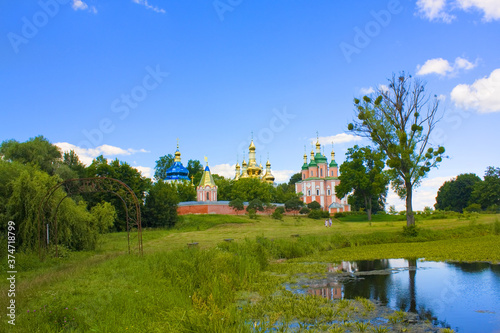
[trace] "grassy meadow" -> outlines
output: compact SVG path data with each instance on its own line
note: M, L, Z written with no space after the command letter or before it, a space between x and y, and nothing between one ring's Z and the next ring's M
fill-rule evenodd
M40 262L36 254L16 253L16 326L9 325L3 319L0 331L27 332L265 332L271 329L286 332L293 322L294 331L323 332L363 331L374 332L406 331L405 314L398 311L384 314L387 324L376 326L368 320L378 309L371 301L362 299L331 302L312 296L299 296L285 290L283 284L292 280L296 272L304 272L303 262L315 262L307 267L308 272L325 272L326 263L350 260L393 258L425 258L430 260L477 261L500 262L500 215L460 215L444 219L417 218L418 235L410 236L403 233L405 223L400 216L377 216L371 224L351 218L335 219L332 227L325 228L323 220L313 220L303 217L285 216L282 222L265 216L253 221L245 216L184 216L173 230L143 230L144 257L126 254L127 233L103 234L96 252L62 252L64 256ZM6 310L8 286L6 280L1 279L1 307ZM2 251L2 268L5 273L7 259ZM187 243L199 243L194 247L188 247Z

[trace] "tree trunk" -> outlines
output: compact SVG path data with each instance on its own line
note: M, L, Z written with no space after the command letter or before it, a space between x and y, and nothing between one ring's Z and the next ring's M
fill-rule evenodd
M415 225L415 221L412 208L412 186L410 182L406 182L406 210L407 226Z
M370 221L370 226L371 224L371 218L372 220L371 213L372 209L371 204L371 196L365 196L364 198L366 210L367 212L368 221Z

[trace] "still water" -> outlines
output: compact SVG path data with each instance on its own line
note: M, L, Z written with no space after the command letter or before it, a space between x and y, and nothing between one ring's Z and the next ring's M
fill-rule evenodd
M347 262L329 265L328 274L318 279L299 282L299 292L314 294L331 299L353 299L359 296L379 302L395 310L402 310L419 314L420 318L430 320L439 327L448 327L458 332L500 332L500 266L487 263L452 263L397 259L388 259L384 260Z

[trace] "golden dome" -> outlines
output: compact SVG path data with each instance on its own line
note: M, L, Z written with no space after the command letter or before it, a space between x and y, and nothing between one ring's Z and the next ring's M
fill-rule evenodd
M255 151L256 148L254 144L253 140L253 138L249 147L249 150Z

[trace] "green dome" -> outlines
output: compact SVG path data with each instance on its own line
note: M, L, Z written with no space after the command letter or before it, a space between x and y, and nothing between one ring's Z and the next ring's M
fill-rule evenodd
M335 160L332 160L329 165L329 167L337 167L338 165Z
M317 162L316 164L315 160L311 160L310 164L309 162L309 167L313 166L316 167L317 166Z
M307 163L304 163L302 167L302 170L307 170L309 166Z
M321 153L317 153L315 156L315 160L317 164L322 163L327 163L327 158L323 155Z

